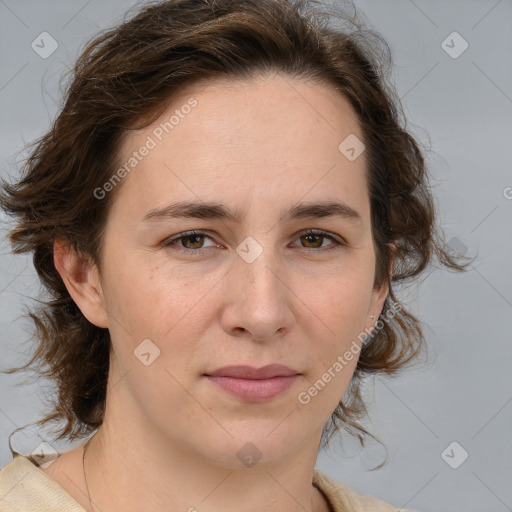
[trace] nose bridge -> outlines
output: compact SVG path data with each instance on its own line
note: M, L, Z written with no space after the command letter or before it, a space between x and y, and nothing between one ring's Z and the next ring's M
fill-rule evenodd
M236 291L233 304L236 315L230 319L236 323L236 327L242 327L256 338L262 339L269 338L277 331L283 328L289 328L290 316L289 307L286 303L288 295L283 282L283 270L280 265L281 259L275 251L271 236L259 237L260 241L255 238L249 237L238 246L237 251L239 257L235 265L236 269L232 277L237 281L234 287Z
M264 241L262 236L258 236L259 242L256 238L249 236L237 247L237 253L242 261L238 262L242 269L242 274L245 274L253 291L257 293L269 291L268 288L274 288L273 282L276 278L276 271L274 269L278 263L279 257L275 254L271 240L270 234Z

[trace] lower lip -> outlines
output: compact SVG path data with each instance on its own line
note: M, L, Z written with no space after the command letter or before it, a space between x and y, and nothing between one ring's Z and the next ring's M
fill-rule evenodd
M227 392L244 400L254 402L260 402L269 400L285 391L291 387L299 375L292 375L290 376L279 376L267 379L249 379L221 376L207 376L210 381Z

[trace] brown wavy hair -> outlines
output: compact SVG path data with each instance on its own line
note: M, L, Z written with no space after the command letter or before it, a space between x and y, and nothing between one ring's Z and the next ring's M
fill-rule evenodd
M101 240L108 212L122 185L99 201L92 192L110 179L119 164L116 155L127 129L146 127L164 113L174 93L199 80L220 77L248 79L277 72L284 76L333 86L349 101L357 113L366 148L367 169L373 241L376 253L375 289L387 282L390 290L381 316L383 327L375 330L362 348L355 372L346 393L324 427L322 441L325 445L334 433L342 428L358 438L363 447L366 434L374 438L358 421L367 413L361 391L361 378L373 374L393 375L419 355L425 343L420 321L403 307L396 310L395 284L418 277L434 259L452 270L463 271L467 265L444 245L422 150L407 128L400 100L390 80L391 50L380 34L364 26L351 2L344 8L328 7L317 1L297 0L171 0L145 3L127 12L121 24L98 34L86 46L71 70L63 106L48 132L30 144L29 156L23 161L21 178L10 184L2 179L1 208L16 219L16 225L8 234L14 253L32 252L35 269L49 296L28 314L35 324L36 351L25 365L3 371L8 374L34 366L34 373L52 380L59 392L50 404L51 410L37 425L63 421L55 439L84 437L101 427L105 406L110 349L109 330L90 324L72 299L53 263L54 241L63 239L101 268ZM393 261L390 244L395 246Z

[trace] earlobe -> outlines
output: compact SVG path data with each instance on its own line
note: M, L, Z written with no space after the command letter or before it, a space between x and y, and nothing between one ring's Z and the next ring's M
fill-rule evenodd
M388 275L384 284L378 296L377 300L381 306L379 311L379 315L389 294L390 290L390 284L392 281L394 263L395 257L396 245L392 242L388 244L389 248L389 256Z
M54 264L62 279L70 295L81 311L90 322L99 327L108 328L108 319L104 305L104 299L97 269L88 257L79 253L71 244L59 240L54 242Z

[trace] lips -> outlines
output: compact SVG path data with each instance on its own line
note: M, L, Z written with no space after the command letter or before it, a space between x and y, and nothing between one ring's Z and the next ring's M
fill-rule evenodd
M229 366L221 368L211 372L206 373L207 376L222 377L230 377L244 379L250 379L259 380L268 379L276 377L284 377L301 374L299 372L283 365L277 364L271 364L260 368L256 368L249 366Z
M221 389L230 395L247 402L264 402L272 399L283 393L291 387L299 377L300 373L286 366L277 364L271 364L258 369L248 366L231 366L218 369L205 375L206 378L219 389Z

